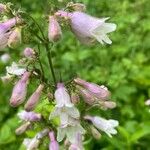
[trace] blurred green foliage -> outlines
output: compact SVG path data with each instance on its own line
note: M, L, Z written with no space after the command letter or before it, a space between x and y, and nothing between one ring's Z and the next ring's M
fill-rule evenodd
M101 17L110 17L110 22L114 22L118 25L117 30L110 35L113 42L111 46L107 45L103 46L99 44L89 47L81 45L71 33L66 29L64 29L63 39L53 48L54 63L56 71L59 75L61 69L62 78L66 81L76 75L76 74L82 78L87 80L108 86L112 94L112 100L116 101L117 105L117 108L104 112L96 110L91 113L99 115L108 118L118 119L120 123L118 130L118 134L111 139L102 133L103 137L99 140L95 140L91 139L87 142L85 144L87 150L125 150L129 149L138 150L149 150L150 132L150 117L149 108L145 106L144 101L150 97L150 10L150 4L149 0L83 0L79 2L82 2L86 4L88 13L94 16ZM11 108L9 105L9 99L13 85L12 84L6 85L0 84L0 150L13 150L22 149L20 146L24 136L15 136L14 132L19 123L16 114L19 110L16 108ZM22 8L32 15L42 26L46 31L47 25L43 24L44 17L44 13L48 13L50 10L50 6L53 6L56 1L44 0L45 1L33 0L35 1L27 0L11 0L11 2L15 4L15 7ZM22 52L23 46L14 50L9 50L12 56L12 60L14 59L18 60L19 58L18 52ZM28 41L26 46L35 45L30 39L31 34L27 36ZM5 74L5 65L1 63L0 68L1 74ZM66 6L67 0L59 4L61 6ZM42 57L44 61L45 52ZM10 0L6 0L3 2L7 2ZM31 89L28 93L32 93ZM47 77L49 73L47 72Z

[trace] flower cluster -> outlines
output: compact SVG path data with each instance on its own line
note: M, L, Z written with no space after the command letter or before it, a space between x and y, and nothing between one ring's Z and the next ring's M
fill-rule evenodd
M84 4L70 2L72 3L67 4L66 8L53 13L53 15L49 15L48 35L46 37L40 26L31 16L29 17L34 24L39 30L40 34L33 32L35 37L39 40L38 46L39 52L34 48L27 47L22 51L23 57L18 62L14 62L9 66L6 67L6 75L1 77L2 81L5 83L11 81L16 80L10 99L10 105L13 107L17 107L24 104L24 110L20 111L18 114L21 124L16 130L16 134L20 135L33 129L37 125L41 130L36 133L33 138L25 138L23 142L27 150L33 150L37 149L46 136L50 141L49 150L59 150L60 147L71 150L84 150L84 145L83 141L86 141L89 135L93 135L94 138L99 139L101 136L100 131L105 132L110 137L118 132L115 128L119 125L118 120L109 119L105 119L99 116L92 115L89 110L98 106L98 109L111 109L116 107L116 103L110 100L111 94L107 87L103 85L99 85L89 82L77 77L70 81L64 82L56 78L55 72L51 55L51 51L50 44L52 48L54 42L56 43L62 36L61 28L63 24L69 25L68 29L73 33L82 44L90 45L97 41L103 44L105 43L110 44L112 43L107 34L116 30L116 25L113 23L106 23L107 18L100 19L89 15L85 13L86 9ZM0 25L0 50L6 48L7 46L13 48L21 42L21 34L22 22L27 20L23 18L26 13L18 13L13 17L1 22ZM48 66L52 75L54 83L46 76L45 72L49 72L47 68L45 69L44 63L40 58L40 50L39 45L44 47L47 53L46 57L48 60ZM9 10L6 5L0 3L0 13L8 12ZM7 54L0 58L3 62L7 62L11 57ZM36 88L30 96L31 91L28 85L36 85ZM42 111L37 108L42 102ZM48 102L48 110L46 105L43 101ZM63 145L59 145L60 141ZM28 22L24 23L28 25Z

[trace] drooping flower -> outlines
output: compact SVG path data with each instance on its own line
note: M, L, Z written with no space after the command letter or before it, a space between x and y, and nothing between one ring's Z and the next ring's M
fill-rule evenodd
M17 28L13 29L9 37L8 41L8 45L9 47L14 48L18 46L21 42L21 28L19 27L15 27Z
M25 105L25 110L30 111L34 109L38 102L40 98L42 91L44 87L43 83L42 85L41 83L36 90L30 97Z
M63 83L58 83L57 88L55 92L55 95L56 105L53 112L50 115L50 119L54 118L54 117L58 116L60 117L61 125L65 126L67 125L69 121L69 117L76 118L74 119L79 119L80 114L79 113L78 109L71 103L71 100L66 88L65 88Z
M85 132L84 128L80 125L79 121L72 118L70 118L70 123L66 126L62 126L58 127L57 132L58 130L57 135L57 141L60 142L66 137L68 140L68 142L69 140L72 144L77 142L76 141L77 134L81 134L81 135L85 134Z
M49 137L51 141L49 145L49 150L59 150L59 145L55 138L54 132L52 131L50 132L49 133Z
M40 121L42 117L41 114L33 112L22 111L17 114L20 119L26 121Z
M58 22L57 21L55 16L49 16L49 21L48 36L49 40L54 42L58 41L61 37L62 35L61 28Z
M109 137L112 137L112 134L117 134L117 130L115 129L113 129L119 125L119 122L116 120L111 119L107 120L98 116L93 116L95 117L89 116L85 116L84 118L91 121L96 128L100 129L100 130L105 132Z
M12 27L13 27L17 24L21 23L21 19L17 17L10 19L4 22L5 23L0 23L0 50L6 47L7 46L9 37L12 32Z
M0 58L1 62L6 63L10 60L10 55L7 53L3 54Z
M100 19L95 17L93 17L85 13L79 11L75 11L71 13L66 12L61 10L56 13L56 16L66 17L70 19L70 23L72 31L81 43L88 45L92 44L95 40L96 40L102 44L107 43L107 44L111 44L112 42L109 38L107 34L116 30L116 24L112 23L108 23L104 22L109 18L104 18Z
M14 107L16 107L24 102L25 98L26 98L27 88L28 81L29 77L31 74L30 72L25 72L22 77L17 83L14 87L12 93L10 100L10 105Z
M23 53L25 57L30 58L34 58L35 54L35 51L31 48L28 47L24 49Z
M17 63L13 62L11 66L7 66L6 69L6 71L8 74L15 75L19 76L24 74L26 71L26 69L24 68L19 67Z

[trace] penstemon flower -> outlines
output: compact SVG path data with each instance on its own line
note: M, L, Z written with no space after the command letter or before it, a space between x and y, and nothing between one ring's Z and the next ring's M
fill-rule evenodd
M59 116L61 121L61 125L66 126L68 124L69 120L69 118L79 119L79 117L80 115L78 110L71 101L69 94L67 93L67 89L65 88L63 83L58 83L57 86L57 90L55 91L55 95L56 105L53 112L50 115L50 119L55 118L53 117Z
M112 134L117 134L117 130L115 129L113 129L119 125L119 124L117 120L110 119L108 120L105 119L97 116L92 117L90 116L85 116L84 118L91 121L95 127L103 131L110 137L112 137Z
M19 75L23 75L26 71L26 69L24 68L19 67L17 63L16 62L12 62L12 65L11 66L7 66L6 69L7 74L21 76Z
M21 59L19 59L19 63L13 62L10 66L6 66L6 75L1 77L3 82L12 81L12 79L19 78L12 90L12 94L10 100L10 104L12 107L16 107L25 102L24 108L25 110L20 111L17 115L21 123L15 132L17 136L35 129L36 134L30 138L25 138L23 142L27 150L36 150L42 144L46 145L49 150L58 150L62 148L62 144L64 143L65 149L72 150L84 150L84 146L83 143L92 135L95 139L99 140L101 136L99 130L103 131L110 137L118 131L115 129L119 124L117 120L111 119L107 120L98 116L86 116L93 111L88 111L95 108L95 106L101 106L95 109L102 109L105 110L115 108L117 103L110 101L110 92L107 87L83 80L79 78L74 78L65 82L60 78L59 80L53 65L53 57L52 48L59 41L62 36L61 26L69 25L71 30L81 43L89 45L94 43L96 40L102 44L106 43L111 45L112 41L108 38L108 33L115 31L116 25L112 23L106 23L107 18L101 18L103 19L96 18L85 13L86 8L85 4L69 2L65 8L56 12L52 9L54 14L48 15L48 29L47 36L45 36L45 31L32 16L28 15L28 13L18 10L19 11L14 10L8 5L6 6L0 3L0 12L2 16L6 14L6 18L10 18L10 12L14 17L5 21L1 21L0 26L0 50L2 50L8 46L8 48L14 48L21 44L21 29L28 32L28 28L31 35L31 42L24 46L25 48L21 54L23 54ZM34 85L38 86L32 94L28 97L27 91L31 91L30 86L33 90ZM0 60L7 63L9 52L8 55L1 56ZM47 64L49 68L54 82L52 82L48 74L49 72ZM50 139L50 144L42 140L46 137ZM23 27L22 24L22 17L25 22ZM29 48L32 44L33 48ZM42 51L46 49L46 53ZM8 11L5 11L7 6ZM27 27L25 30L22 28ZM42 131L36 131L40 129ZM67 145L65 141L68 141ZM48 58L48 65L47 61Z
M103 18L101 19L93 17L85 13L78 11L77 11L70 13L66 12L61 10L56 13L56 16L66 17L66 18L70 19L70 23L72 31L81 43L86 44L88 45L93 43L96 40L102 44L107 43L107 44L111 44L112 42L109 38L107 34L116 30L116 24L112 23L106 23L105 21L109 19L107 18Z

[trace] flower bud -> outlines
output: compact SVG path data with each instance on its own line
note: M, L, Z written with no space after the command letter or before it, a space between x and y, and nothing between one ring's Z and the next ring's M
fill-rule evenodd
M21 135L22 134L30 127L31 123L29 122L27 122L25 123L18 128L17 128L15 132L17 136L18 135Z
M90 129L91 127L91 132L94 138L98 140L101 138L101 134L100 133L95 127L91 126Z
M38 147L40 143L40 140L36 138L36 136L32 139L24 139L23 143L26 147L26 150L36 150Z
M80 100L80 98L78 94L76 93L72 93L71 96L71 102L74 104L78 103Z
M9 37L8 42L8 46L12 48L14 48L18 46L21 42L21 28L17 27L12 31L12 32Z
M57 141L55 140L55 136L53 131L49 132L49 137L51 141L49 145L49 150L59 150L59 145Z
M81 11L82 12L86 10L86 6L84 4L80 3L75 3L72 2L68 3L67 7L71 8L75 11Z
M1 3L0 4L0 13L4 13L7 9L7 6Z
M16 107L22 103L24 102L26 96L27 90L27 83L29 82L27 82L31 73L29 72L25 72L22 77L17 83L14 87L12 93L12 95L10 99L10 105L14 107Z
M10 55L7 53L3 54L0 58L0 59L3 63L7 63L10 59Z
M60 39L62 35L61 28L55 17L56 16L49 16L49 24L48 33L48 37L50 41L56 42Z
M38 138L36 139L41 139L45 136L48 135L49 131L49 129L47 128L38 133L36 137Z
M79 78L75 78L77 79L74 79L75 83L82 86L83 87L89 91L93 94L98 98L102 100L104 100L108 99L109 95L110 97L110 93L107 88L108 87L102 86L104 85L99 86L99 85L93 83L87 82L86 81Z
M13 75L6 74L5 76L0 77L3 83L7 83L11 81L12 81L13 77Z
M79 88L79 91L83 98L83 99L85 102L86 103L90 105L93 105L95 102L95 98L90 92L85 89L81 88Z
M28 47L24 49L23 53L25 57L30 58L34 58L35 54L35 51L31 48Z
M44 87L44 85L40 84L38 88L36 90L30 97L25 105L25 110L30 111L34 109L38 102L40 98L42 91Z
M116 103L115 102L107 101L101 102L103 101L99 101L99 102L104 109L108 109L106 108L111 109L112 109L116 107Z
M22 111L17 114L20 119L26 121L40 121L42 117L41 114L33 112Z

